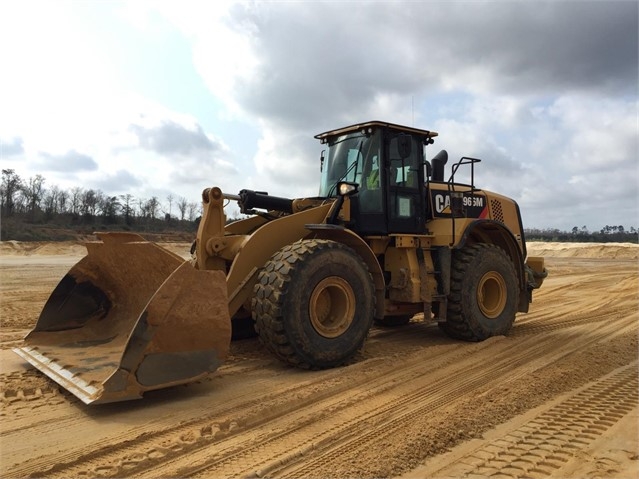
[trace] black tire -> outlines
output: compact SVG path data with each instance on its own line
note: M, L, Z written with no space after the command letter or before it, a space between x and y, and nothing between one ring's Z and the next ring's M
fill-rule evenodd
M375 320L376 324L383 327L397 327L405 325L409 323L411 319L414 315L397 315L395 316L385 316L384 318Z
M507 334L511 328L516 316L519 291L517 275L512 261L502 249L493 244L474 244L454 252L451 277L451 291L449 296L446 321L440 326L449 336L469 341L481 341L493 336Z
M337 242L325 240L302 240L283 248L269 260L259 274L252 301L252 311L256 331L267 348L285 362L303 368L320 369L334 367L345 363L361 349L372 324L375 308L375 298L373 281L367 266L354 250Z

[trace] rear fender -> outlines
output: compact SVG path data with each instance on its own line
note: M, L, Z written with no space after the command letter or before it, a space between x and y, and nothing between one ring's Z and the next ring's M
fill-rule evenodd
M522 248L512 232L501 223L493 220L479 220L471 223L464 232L459 243L455 247L455 249L460 248L467 244L482 243L488 243L497 245L505 251L511 259L515 268L518 278L520 294L518 305L518 311L523 312L528 312L529 295L527 288L527 274L525 268Z

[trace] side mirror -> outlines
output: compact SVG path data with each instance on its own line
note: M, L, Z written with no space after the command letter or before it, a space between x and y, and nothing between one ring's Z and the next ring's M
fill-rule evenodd
M426 178L430 178L432 174L432 166L430 162L426 161L424 164L425 168L425 174Z
M412 136L407 134L402 133L398 135L397 140L398 153L399 153L401 159L406 159L411 155L412 149Z
M323 166L325 159L325 150L322 150L320 156L320 172L324 171L323 170Z

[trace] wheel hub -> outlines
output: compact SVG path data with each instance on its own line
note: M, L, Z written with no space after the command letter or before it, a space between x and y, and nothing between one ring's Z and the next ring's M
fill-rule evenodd
M495 271L490 271L483 275L479 283L477 291L477 299L479 307L482 312L487 318L494 319L500 315L504 309L506 304L507 292L506 284L504 279L500 274Z
M311 295L309 307L309 312L311 323L316 332L322 336L328 338L336 338L345 332L349 327L353 320L355 312L355 296L350 284L341 277L332 276L324 279L317 284Z

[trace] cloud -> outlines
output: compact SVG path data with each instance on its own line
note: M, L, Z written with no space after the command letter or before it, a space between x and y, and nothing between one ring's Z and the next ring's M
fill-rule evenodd
M123 194L127 192L143 185L143 180L126 170L118 170L113 174L107 175L96 183L96 186L100 189L111 195Z
M224 14L211 12L197 3L179 13L171 11L179 28L193 40L197 68L215 93L221 94L250 117L258 119L262 133L255 158L257 169L277 179L290 172L291 156L308 165L316 157L307 138L320 131L367 119L380 119L410 124L415 113L411 104L417 100L417 118L434 117L432 104L439 104L441 96L459 104L453 107L454 116L446 113L447 105L439 105L440 121L473 126L472 141L466 138L471 154L497 153L501 171L518 170L514 162L523 160L507 153L501 137L524 134L525 127L536 123L533 108L541 102L579 93L601 98L637 94L637 3L636 2L471 2L442 4L357 2L349 4L349 15L343 15L343 5L331 2L307 3L235 3ZM219 38L242 45L242 54L232 57L219 54ZM292 139L308 148L304 154L291 155ZM212 29L202 18L218 18L220 28ZM441 133L454 139L455 128ZM483 148L473 148L488 138Z
M232 89L236 102L249 113L284 125L325 126L324 117L339 118L355 111L365 113L372 104L387 95L407 96L441 90L462 90L485 93L519 95L541 95L579 89L602 95L636 92L637 30L637 2L507 2L434 4L430 2L397 4L360 2L349 4L349 15L343 15L343 5L336 3L300 3L237 4L229 12L230 30L250 43L251 58L260 58L251 75L236 76ZM205 76L217 71L212 66L200 69ZM195 36L205 42L207 38L201 31L195 31Z
M561 163L575 172L582 173L587 171L616 169L620 172L626 169L631 169L636 165L637 155L639 151L637 115L637 102L618 98L591 98L580 95L566 95L554 102L547 110L547 116L558 124L560 129L566 132L565 145Z
M220 145L207 136L200 125L195 125L194 129L190 129L170 120L163 120L160 125L148 127L137 124L130 125L129 130L137 136L141 148L152 151L164 156L179 155L199 154L203 152L208 153L214 153L223 149Z
M67 172L76 173L80 171L93 171L98 169L98 163L91 157L85 154L80 153L75 150L70 150L63 154L53 154L45 152L40 153L40 159L37 163L37 167L43 171L62 172Z
M166 195L171 191L177 191L179 195L192 198L199 198L202 189L209 186L214 182L228 191L232 186L233 190L243 187L241 183L242 176L236 164L236 156L223 141L205 130L195 119L168 111L158 111L153 114L142 114L138 120L127 127L127 133L134 135L134 142L129 142L120 135L121 145L115 150L119 153L125 152L124 159L129 163L154 164L158 174L146 174L138 168L138 174L143 175L152 182L157 191L152 194Z
M440 61L446 67L446 82L456 87L463 85L470 89L515 94L539 94L583 90L602 95L635 92L638 35L637 31L638 3L624 1L582 2L519 2L453 3L447 8L434 8L425 26L432 33L426 37L433 41L435 66ZM453 70L458 73L452 78Z
M245 186L245 173L241 172L233 162L225 159L199 156L194 156L185 158L171 165L169 170L170 184L170 188L179 188L183 196L194 198L200 198L200 193L204 188L212 186L220 186L225 192L235 193Z
M316 196L319 189L319 142L309 135L301 134L293 130L282 128L275 129L265 126L263 130L263 134L258 143L258 152L254 159L254 168L255 174L250 179L253 188L261 190L270 189L269 193L277 196L292 197Z
M483 159L474 172L477 185L511 196L520 202L526 226L552 227L593 226L635 221L638 215L637 194L637 123L639 3L623 1L519 2L356 2L246 2L186 0L182 2L137 2L103 6L99 16L65 3L63 9L40 3L46 15L30 22L31 8L21 8L0 34L1 44L21 43L25 48L6 51L7 87L2 92L6 115L0 115L0 128L8 138L20 138L22 150L11 140L6 165L34 164L42 151L50 154L43 164L60 168L63 152L80 152L99 165L99 171L77 158L78 174L59 175L89 184L128 184L140 195L165 195L167 191L197 199L201 188L215 184L230 192L249 187L283 197L316 195L319 178L318 157L322 147L312 136L320 132L365 120L381 120L436 130L441 134L427 152L429 159L441 148L449 151L449 164L466 155ZM161 83L139 59L162 52L156 65L172 72ZM200 98L204 84L212 97ZM181 48L157 49L158 45L177 45ZM113 43L111 34L125 40Z
M11 156L15 156L22 155L24 152L23 139L20 137L13 137L11 140L7 141L0 139L0 158L6 158Z

